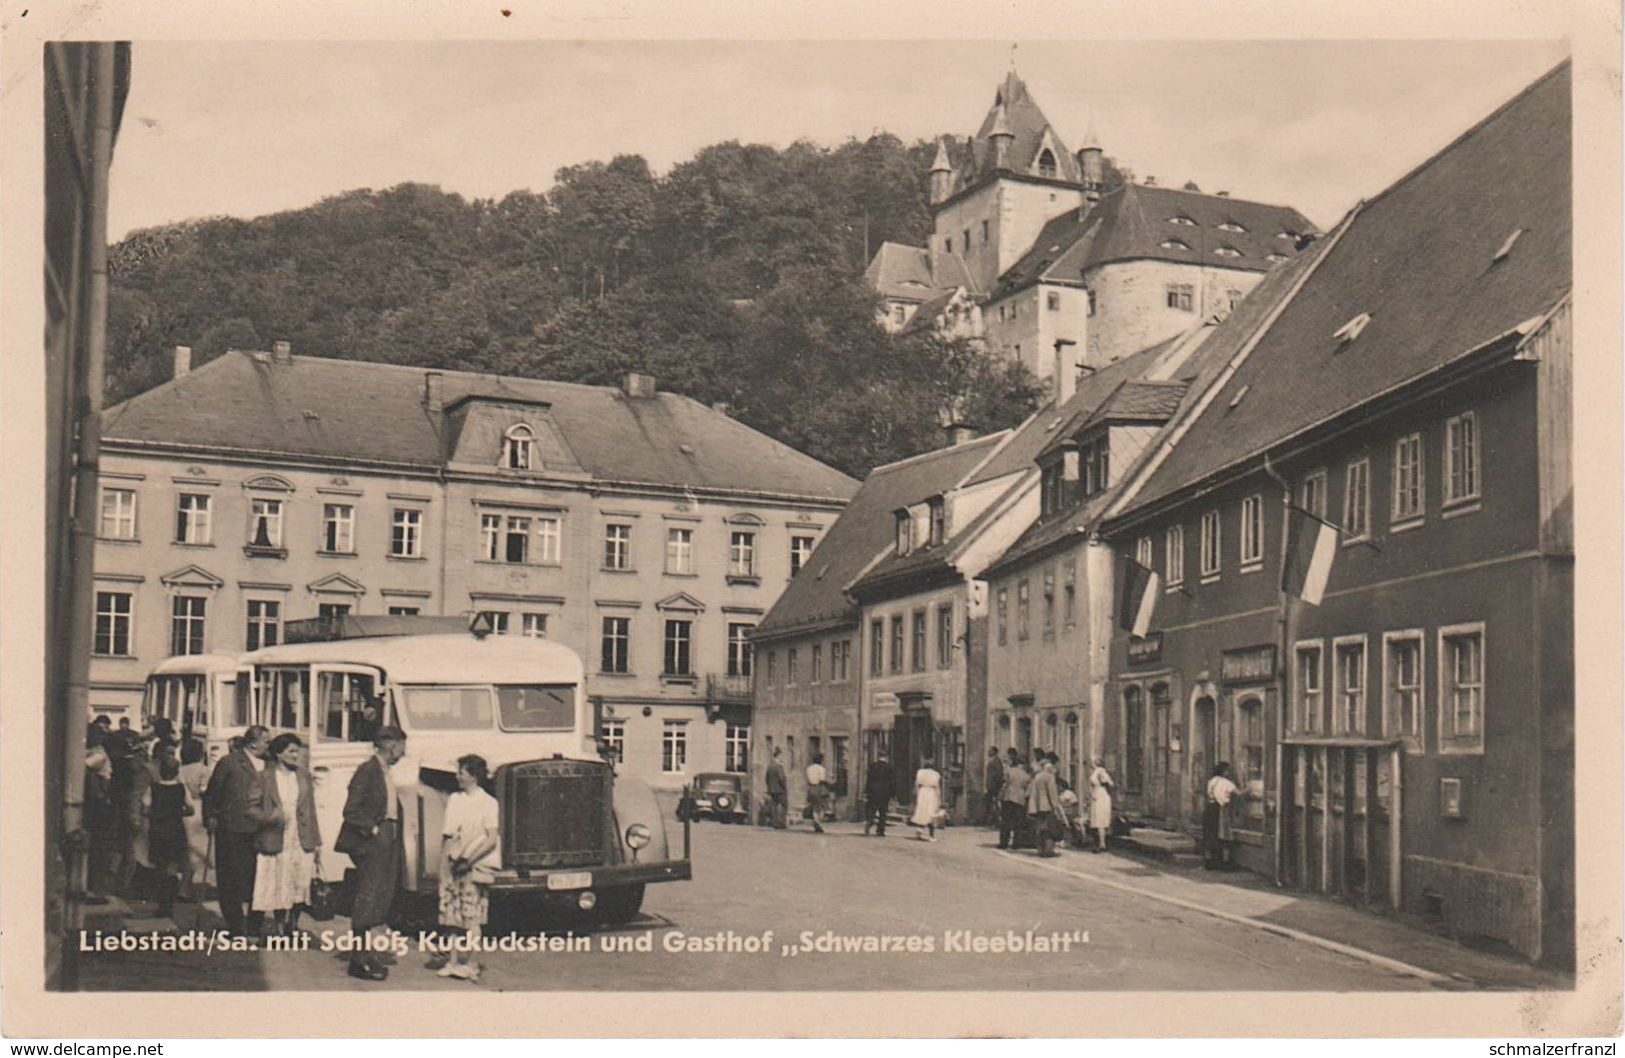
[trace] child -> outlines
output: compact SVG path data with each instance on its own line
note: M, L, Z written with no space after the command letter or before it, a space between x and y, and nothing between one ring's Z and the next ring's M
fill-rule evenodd
M189 851L184 819L195 811L189 801L185 787L179 780L179 764L172 756L164 753L158 761L158 780L150 785L143 798L149 821L149 855L153 868L159 874L158 893L158 916L171 918L182 875L188 869Z

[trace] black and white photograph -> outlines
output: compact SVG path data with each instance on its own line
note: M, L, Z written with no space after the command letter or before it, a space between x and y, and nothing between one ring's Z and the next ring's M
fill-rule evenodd
M1617 311L1577 340L1576 319L1614 312L1618 274L1577 283L1575 100L1618 77L1571 39L1093 37L1080 13L950 39L152 39L138 33L9 43L11 82L34 85L26 123L44 170L20 185L42 331L8 337L5 369L34 377L7 439L39 466L9 485L7 518L38 521L36 551L7 557L8 833L44 828L8 910L47 996L232 1008L266 992L409 1010L563 992L683 998L702 1035L729 1035L732 1005L864 993L933 996L889 1035L972 1032L933 1010L1045 993L1066 1014L1004 1034L1220 1034L1279 995L1327 992L1366 1012L1328 1035L1406 1034L1382 1025L1383 996L1525 998L1522 1034L1616 1035L1620 1008L1540 1021L1600 975L1618 1000L1618 862L1582 911L1587 847L1617 861L1619 834L1590 839L1580 770L1612 783L1597 807L1617 823L1617 687L1578 674L1595 654L1617 666L1617 612L1577 620L1576 584L1618 575L1618 523L1577 533L1577 518L1617 509ZM1103 1000L1229 998L1188 1021L1136 1022ZM1603 397L1611 449L1577 445L1576 400ZM1615 466L1585 513L1575 479ZM172 1024L173 1035L234 1035L231 1025Z

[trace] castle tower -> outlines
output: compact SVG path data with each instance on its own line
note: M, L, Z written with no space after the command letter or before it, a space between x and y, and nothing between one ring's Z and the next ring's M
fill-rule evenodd
M1104 157L1098 134L1091 118L1083 144L1077 153L1086 198L1092 201L1099 199L1104 184Z
M954 172L950 163L944 141L939 140L936 155L930 173L930 205L937 206L952 195L954 182Z
M1008 123L1005 108L1001 105L998 109L992 128L988 134L988 138L992 147L992 168L995 172L1010 169L1010 147L1015 137Z

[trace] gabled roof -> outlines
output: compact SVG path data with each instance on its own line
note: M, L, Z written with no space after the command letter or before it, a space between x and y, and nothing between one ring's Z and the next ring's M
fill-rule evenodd
M1088 270L1115 261L1151 259L1249 271L1266 271L1295 254L1295 236L1315 232L1314 224L1294 209L1211 194L1126 183L1107 194L1085 212L1072 209L1048 221L1026 254L1002 274L991 296L997 300L1041 281L1080 282ZM1239 227L1244 231L1224 231L1220 225ZM1235 256L1219 254L1220 249L1235 251Z
M1264 331L1251 352L1132 501L1131 514L1363 404L1442 368L1552 310L1572 286L1571 239L1570 66L1565 62L1366 205L1356 208L1322 249L1313 272ZM1353 340L1339 340L1337 332L1362 312L1370 318ZM1495 256L1514 230L1523 232L1502 260Z
M185 375L115 406L104 416L103 437L109 441L248 451L265 460L279 456L371 462L430 470L444 465L448 412L430 413L424 402L426 372L422 368L301 356L280 364L264 354L230 352ZM597 480L840 500L857 491L855 480L693 399L670 393L632 399L619 389L459 371L442 371L443 404L450 409L469 396L542 405L580 467Z
M1060 139L1016 72L1012 69L996 92L994 102L972 141L973 162L969 171L962 174L963 186L968 186L993 172L994 153L990 138L997 125L1002 125L1011 135L1005 168L1019 172L1032 172L1036 170L1038 156L1047 143L1055 158L1056 170L1054 178L1076 183L1082 180L1076 159Z
M938 295L939 291L933 277L931 255L927 249L888 241L882 243L866 269L865 276L869 283L884 296L908 300L925 301Z
M845 590L895 538L894 511L952 490L1007 437L1007 430L959 445L934 451L873 469L843 512L820 541L811 556L757 628L758 634L778 634L856 619L857 607L846 598Z

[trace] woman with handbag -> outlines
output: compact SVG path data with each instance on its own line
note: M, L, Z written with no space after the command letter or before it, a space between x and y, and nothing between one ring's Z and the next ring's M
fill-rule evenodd
M489 907L488 887L499 864L499 803L481 786L488 779L488 764L478 755L466 755L458 759L457 783L460 789L448 798L443 826L439 891L439 921L443 931L462 931L467 941L452 944L443 962L438 955L429 962L440 976L478 982L482 968L470 958L479 943L483 925L487 922Z

